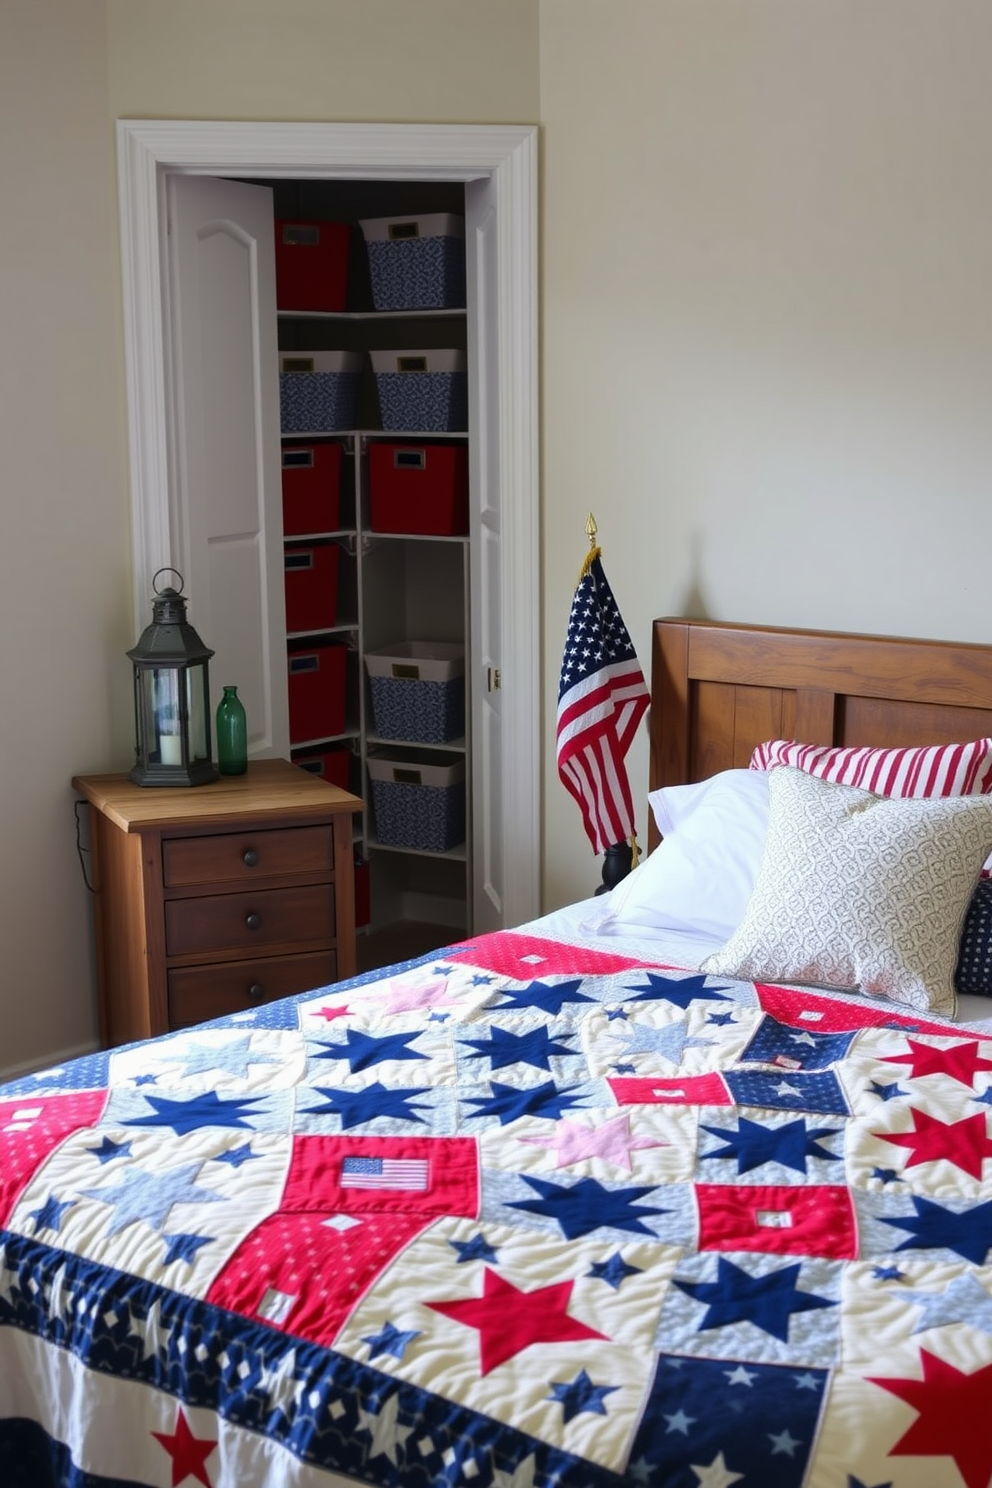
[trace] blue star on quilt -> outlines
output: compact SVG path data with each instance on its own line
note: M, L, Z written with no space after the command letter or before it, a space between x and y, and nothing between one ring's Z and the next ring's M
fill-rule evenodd
M320 1042L316 1047L320 1052L310 1052L313 1059L347 1059L352 1074L384 1061L423 1060L429 1056L408 1046L421 1035L420 1031L373 1036L356 1029L348 1029L345 1044Z
M605 1281L613 1290L618 1290L624 1280L630 1276L640 1274L643 1269L630 1264L623 1260L619 1252L615 1252L608 1260L594 1263L587 1275L595 1279Z
M474 1261L482 1261L495 1265L497 1261L497 1251L480 1232L467 1241L449 1240L449 1245L456 1251L458 1258L457 1264L462 1264Z
M570 1185L553 1183L533 1176L521 1175L524 1182L538 1194L540 1198L507 1202L507 1207L525 1210L555 1221L569 1241L602 1228L620 1229L655 1237L655 1232L645 1222L645 1216L668 1214L670 1209L656 1206L634 1209L635 1205L656 1190L653 1186L608 1189L596 1179L583 1178Z
M178 1136L204 1126L250 1128L249 1117L262 1102L260 1097L222 1099L213 1091L207 1091L185 1100L149 1096L143 1097L152 1108L152 1113L144 1116L131 1116L123 1118L128 1126L171 1127Z
M231 1149L212 1158L213 1161L225 1163L234 1169L238 1169L248 1162L260 1160L260 1155L253 1151L249 1142L244 1144L237 1148Z
M992 1335L992 1298L972 1272L966 1272L952 1279L946 1288L938 1292L902 1291L900 1296L921 1309L921 1315L913 1330L914 1334L929 1329L957 1323L966 1323L987 1335Z
M406 1350L415 1339L421 1336L421 1330L399 1330L392 1323L386 1322L376 1335L363 1336L362 1341L368 1345L370 1350L370 1358L385 1354L402 1361Z
M204 1246L213 1242L214 1237L189 1234L162 1235L168 1246L163 1262L165 1266L177 1261L182 1261L188 1264L192 1264L198 1250Z
M690 1037L687 1023L680 1021L658 1028L636 1023L627 1026L628 1040L623 1051L628 1056L646 1053L654 1054L678 1067L685 1048L711 1046L712 1040Z
M492 1069L501 1069L516 1063L523 1063L539 1069L550 1070L550 1056L555 1055L569 1056L575 1052L565 1044L550 1038L547 1027L541 1026L521 1035L516 1035L496 1027L492 1029L489 1038L476 1040L466 1039L460 1040L460 1046L474 1051L466 1056L471 1059L490 1058Z
M362 1089L313 1087L313 1094L323 1097L324 1104L306 1108L305 1115L335 1114L340 1117L342 1128L346 1129L362 1124L370 1124L379 1119L396 1119L424 1124L425 1120L416 1104L417 1097L430 1094L429 1087L391 1089L378 1081Z
M202 1039L189 1039L180 1055L184 1075L221 1071L242 1079L247 1079L249 1064L279 1064L277 1057L264 1053L251 1051L252 1034L248 1034L229 1039L221 1043L216 1043ZM169 1052L166 1057L177 1057Z
M520 989L501 989L504 1000L499 1006L501 1012L516 1010L528 1012L537 1010L558 1016L566 1004L591 1004L594 999L580 992L583 979L577 978L557 984L535 981Z
M869 1086L869 1091L884 1102L908 1095L906 1091L902 1090L897 1081L885 1084L873 1080Z
M29 1216L34 1222L36 1232L48 1228L58 1234L65 1213L74 1206L75 1200L59 1201L51 1194L39 1209L30 1212Z
M105 1136L100 1146L86 1149L91 1155L95 1156L101 1165L120 1157L129 1156L132 1145L130 1141L120 1142L115 1141L108 1136Z
M706 986L708 978L702 975L677 977L648 972L646 985L628 985L623 989L636 994L623 1000L629 1002L652 1001L666 1001L685 1010L692 1001L733 1002L734 998L725 996L723 991Z
M566 1423L579 1414L584 1412L606 1415L605 1397L619 1388L618 1386L596 1386L586 1372L583 1368L572 1382L551 1382L552 1393L547 1398L561 1404L563 1408L563 1419Z
M579 1106L582 1096L559 1090L552 1080L537 1086L518 1088L493 1081L491 1085L491 1094L486 1097L467 1097L480 1109L466 1113L468 1119L497 1116L501 1125L506 1125L525 1115L559 1119L565 1111Z
M917 1217L889 1218L879 1216L885 1224L907 1231L910 1237L897 1246L896 1250L940 1248L948 1249L977 1265L983 1264L992 1245L992 1200L960 1211L950 1209L920 1196L914 1196L912 1201Z
M696 1301L707 1305L706 1313L698 1326L699 1330L728 1326L741 1321L748 1321L782 1341L788 1342L790 1318L794 1314L838 1305L833 1300L802 1291L797 1287L802 1268L800 1262L756 1276L720 1255L717 1261L717 1279L712 1282L688 1282L673 1278L673 1284Z
M807 1173L807 1158L819 1158L834 1162L842 1161L841 1157L821 1146L822 1139L838 1135L838 1128L820 1127L809 1130L803 1118L777 1126L764 1124L740 1116L736 1131L722 1127L704 1126L705 1131L724 1140L727 1145L701 1155L701 1160L736 1158L738 1174L749 1172L769 1162L777 1162L799 1173Z
M111 1237L133 1222L143 1220L160 1232L172 1208L179 1203L212 1203L225 1202L223 1196L207 1188L197 1186L194 1180L204 1165L198 1161L160 1172L150 1172L137 1168L130 1168L121 1173L117 1184L83 1191L88 1196L112 1207L113 1214L105 1233Z

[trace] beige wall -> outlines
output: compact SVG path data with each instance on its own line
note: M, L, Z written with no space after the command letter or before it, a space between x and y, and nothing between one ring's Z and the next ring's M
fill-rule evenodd
M992 130L992 9L982 0L521 0L0 0L0 555L0 738L7 845L0 910L0 1070L44 1062L96 1037L88 901L75 853L71 773L126 765L132 741L126 647L133 643L113 139L116 116L542 123L544 660L547 680L546 905L591 892L600 874L551 762L550 730L561 645L589 509L597 515L608 573L646 666L650 618L684 609L726 618L986 640L992 450L992 217L986 157ZM641 799L647 757L639 739L628 763Z
M684 611L723 619L992 641L987 592L992 534L992 198L987 160L992 128L992 6L977 0L541 0L541 118L544 132L543 297L545 667L555 675L590 508L598 520L607 573L646 667L651 617ZM549 906L592 891L599 868L546 750L546 893ZM631 781L643 801L647 751L639 739L628 757Z
M74 772L127 768L132 754L130 671L124 652L133 642L126 442L113 123L118 116L499 122L534 122L538 109L537 0L124 0L0 0L0 326L0 649L0 733L6 849L0 921L0 1072L38 1065L94 1044L97 1028L88 897L76 854L71 777Z
M111 116L406 122L535 122L538 111L537 0L107 0Z
M126 735L128 666L121 658L130 636L130 537L126 489L112 125L107 110L107 43L102 0L1 0L0 15L0 535L0 766L3 834L0 904L0 1070L92 1043L97 1006L91 969L90 908L75 851L72 772L104 765Z

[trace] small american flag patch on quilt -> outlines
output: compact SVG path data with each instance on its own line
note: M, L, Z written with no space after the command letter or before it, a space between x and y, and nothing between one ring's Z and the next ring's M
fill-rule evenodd
M384 1189L416 1191L427 1191L430 1163L421 1159L396 1159L372 1157L350 1156L343 1158L340 1181L342 1188Z

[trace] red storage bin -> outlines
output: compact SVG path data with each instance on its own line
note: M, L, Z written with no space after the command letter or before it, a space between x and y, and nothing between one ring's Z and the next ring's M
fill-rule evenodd
M370 513L372 531L388 533L410 533L432 535L462 535L468 533L468 450L465 444L385 442L374 441L369 446Z
M283 310L340 311L345 309L351 224L328 221L277 219L275 223L276 308Z
M319 750L306 750L293 753L292 762L323 780L346 790L350 790L351 767L354 757L351 750L345 746L331 749Z
M341 549L334 542L321 544L288 544L284 550L286 626L288 632L312 631L333 626L337 618L338 573Z
M282 450L282 499L284 536L305 535L336 530L340 524L340 498L343 449L338 442L287 443Z
M342 734L345 728L345 708L347 647L343 644L330 644L288 653L288 693L290 740L292 745Z

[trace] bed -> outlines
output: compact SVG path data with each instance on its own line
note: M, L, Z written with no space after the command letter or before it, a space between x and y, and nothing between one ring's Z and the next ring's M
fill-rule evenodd
M0 1483L9 1488L203 1484L205 1488L441 1488L990 1488L992 1387L992 1010L985 887L992 837L992 648L672 620L655 622L651 666L651 853L618 888L514 929L440 948L434 955L141 1044L113 1049L0 1086Z

